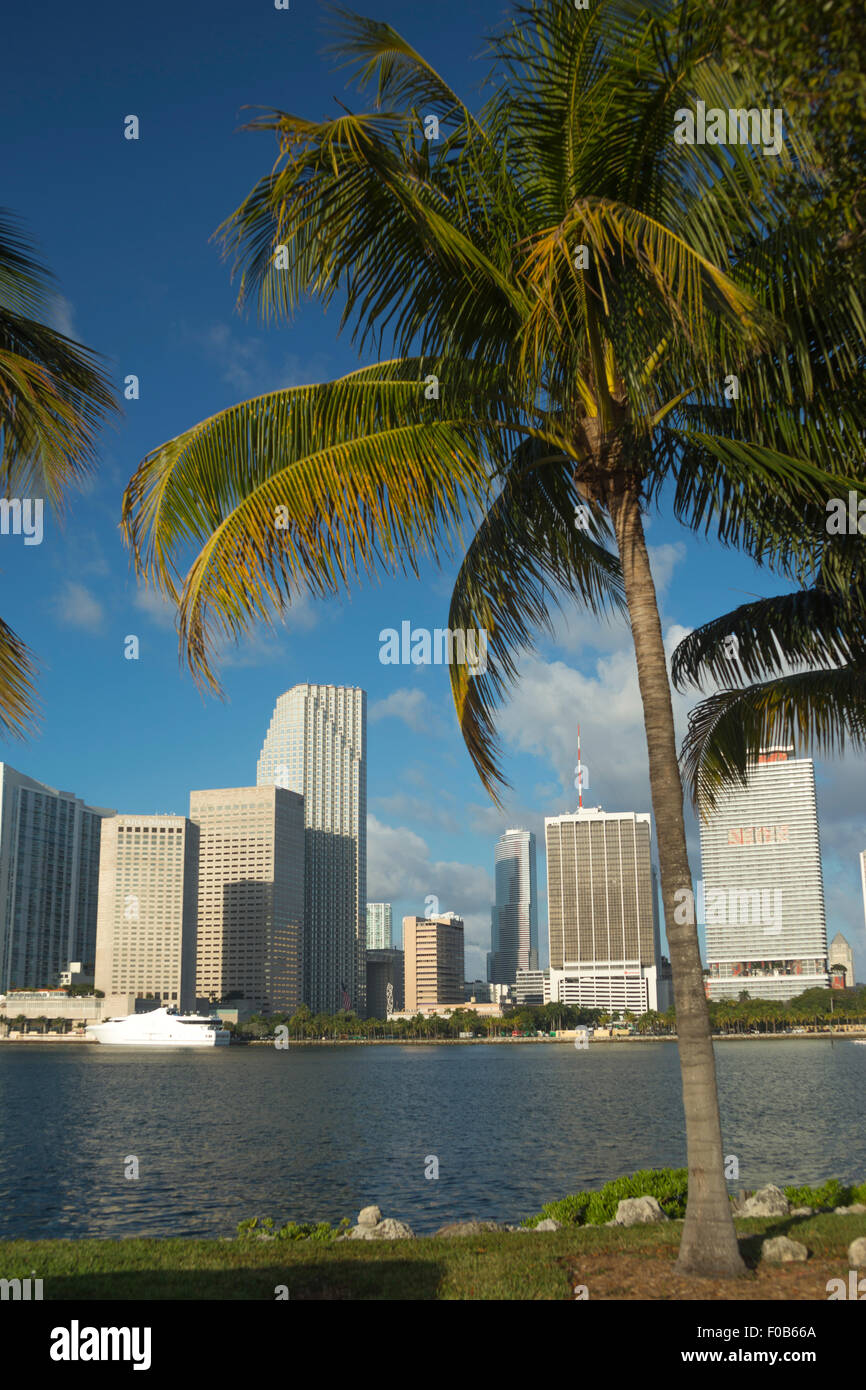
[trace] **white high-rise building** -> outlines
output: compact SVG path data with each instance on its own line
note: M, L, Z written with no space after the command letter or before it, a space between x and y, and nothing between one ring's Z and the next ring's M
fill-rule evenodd
M72 960L92 965L95 959L101 822L115 811L87 805L72 793L59 791L0 763L0 994L11 988L41 989L54 986Z
M366 950L390 950L392 946L392 905L388 903L366 903Z
M304 799L305 849L305 917L303 998L313 1012L336 1012L348 1006L363 1017L365 1010L366 978L366 692L356 687L300 684L279 696L257 766L257 785L279 785L301 794Z
M859 858L861 874L861 880L864 904L864 915L866 915L866 849L860 853Z
M496 900L491 913L491 950L488 960L488 974L490 983L514 984L518 971L536 971L538 963L537 891L536 872L536 841L534 833L523 829L508 829L497 841L495 853L495 884Z
M102 821L95 986L108 996L125 995L154 998L159 1005L191 1010L195 1007L196 926L199 829L183 816L161 815L119 815Z
M545 819L550 949L550 1001L616 1011L629 1009L638 1014L658 1008L658 977L660 961L659 923L651 857L651 819L649 814L606 813L600 808L585 809Z
M785 1001L812 987L828 988L828 952L813 760L794 758L791 746L762 749L745 786L723 790L713 811L703 810L700 829L709 995L710 1000L737 999L743 990L752 997Z

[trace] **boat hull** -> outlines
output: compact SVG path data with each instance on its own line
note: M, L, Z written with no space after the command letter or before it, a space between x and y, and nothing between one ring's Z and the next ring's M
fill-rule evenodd
M203 1048L228 1045L230 1036L227 1032L207 1037L184 1038L144 1037L131 1038L106 1035L100 1036L98 1029L87 1029L87 1035L103 1045L124 1047Z
M86 1030L87 1037L103 1045L137 1048L209 1048L228 1045L230 1038L229 1030L221 1028L219 1019L202 1015L180 1015L167 1009L157 1009L144 1014L135 1014L90 1025Z

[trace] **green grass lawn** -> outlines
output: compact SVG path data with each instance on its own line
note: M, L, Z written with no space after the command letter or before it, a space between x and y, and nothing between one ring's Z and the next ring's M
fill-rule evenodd
M274 1300L277 1285L287 1285L290 1299L408 1300L569 1299L576 1260L583 1271L612 1258L628 1256L634 1285L634 1259L671 1260L680 1239L681 1222L632 1228L576 1227L549 1233L491 1233L455 1239L427 1238L389 1242L237 1241L166 1239L0 1241L0 1277L42 1277L45 1300ZM866 1216L824 1216L736 1222L744 1257L752 1267L757 1263L764 1234L786 1234L807 1244L813 1260L833 1260L847 1270L847 1247L856 1236L866 1235ZM809 1266L799 1265L801 1278Z

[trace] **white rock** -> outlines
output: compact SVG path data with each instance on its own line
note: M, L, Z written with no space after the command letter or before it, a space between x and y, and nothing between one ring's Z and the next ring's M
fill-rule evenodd
M737 1214L741 1217L764 1218L790 1215L789 1203L781 1189L773 1185L769 1185L757 1192L745 1202Z
M785 1236L780 1236L771 1239L763 1240L761 1248L761 1259L770 1262L781 1262L804 1261L808 1259L809 1252L806 1246Z
M414 1233L408 1225L392 1218L385 1218L373 1227L362 1228L365 1232L364 1238L371 1240L389 1240L405 1238L414 1238Z
M624 1199L619 1202L614 1224L628 1227L640 1224L647 1224L665 1222L669 1219L654 1196L645 1195L640 1197Z
M363 1208L360 1212L357 1220L357 1224L362 1227L372 1227L378 1224L382 1219L382 1214L378 1206L373 1205Z
M866 1266L866 1237L859 1237L852 1242L848 1250L848 1255L849 1263L852 1268L858 1268Z
M849 1206L841 1206L834 1209L836 1215L861 1214L866 1213L866 1205L860 1203L856 1203Z
M562 1224L552 1218L548 1218L538 1223L534 1229L538 1231L555 1231L561 1229Z
M796 1216L810 1216L814 1213L814 1209L810 1206L803 1206L801 1207L791 1208L788 1214L793 1217Z

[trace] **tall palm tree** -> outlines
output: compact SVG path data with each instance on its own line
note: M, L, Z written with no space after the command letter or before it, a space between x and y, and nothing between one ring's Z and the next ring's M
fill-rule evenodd
M0 494L6 501L38 498L60 513L65 492L89 475L95 460L95 438L101 422L117 406L94 353L46 324L55 294L48 271L36 260L13 217L0 208ZM36 660L23 640L0 618L0 731L21 738L34 725Z
M864 469L853 407L838 391L858 370L859 299L823 240L820 221L791 216L785 190L822 196L807 139L789 128L779 160L743 145L676 144L677 113L701 101L728 110L760 104L760 79L745 59L731 72L715 60L725 14L665 0L599 0L584 11L560 0L516 6L513 23L492 41L493 93L477 116L392 27L339 11L337 48L373 107L318 122L274 110L251 124L278 134L279 160L220 231L240 278L240 298L266 318L284 317L308 294L328 303L339 295L361 352L390 338L397 356L325 385L270 393L220 413L151 452L136 471L124 497L123 526L139 572L179 605L181 651L199 681L217 692L214 641L285 612L298 592L337 594L361 576L417 570L420 555L461 555L448 626L488 632L487 673L451 667L452 690L465 741L484 785L495 799L502 785L494 713L519 670L519 657L563 602L579 603L599 615L626 608L636 652L675 996L688 1148L689 1198L678 1264L687 1273L742 1273L727 1193L710 1029L695 923L675 919L676 895L690 880L668 670L642 519L647 507L665 502L683 523L791 571L803 562L802 517Z

